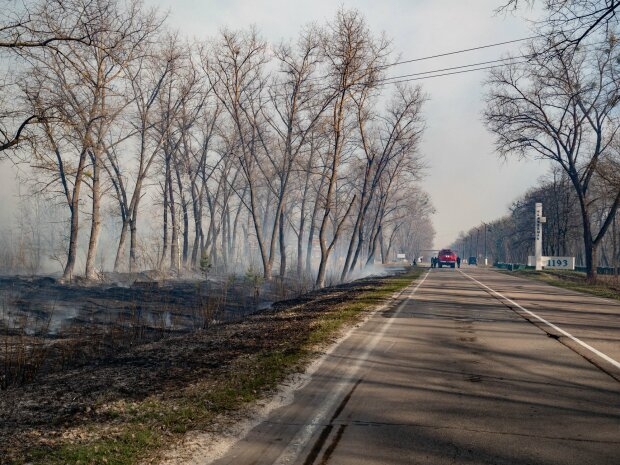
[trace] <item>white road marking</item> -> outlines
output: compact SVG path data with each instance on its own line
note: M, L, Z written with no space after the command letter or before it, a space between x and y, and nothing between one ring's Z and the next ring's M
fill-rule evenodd
M598 350L564 330L552 323L532 312L511 299L492 289L483 283L461 271L462 274L502 299L517 307L524 312L528 314L567 337L617 368L620 369L620 362L619 362L602 352Z
M328 416L333 410L337 403L341 398L345 388L351 385L362 364L367 360L370 354L387 331L400 313L408 299L413 296L426 279L431 270L429 270L423 278L399 305L395 313L389 318L380 331L376 333L364 351L357 360L357 362L349 366L345 377L339 382L337 387L328 393L316 413L289 443L274 463L274 465L283 465L291 463L297 458L312 436L320 426L325 426ZM347 336L351 336L352 330ZM376 311L382 310L379 307Z

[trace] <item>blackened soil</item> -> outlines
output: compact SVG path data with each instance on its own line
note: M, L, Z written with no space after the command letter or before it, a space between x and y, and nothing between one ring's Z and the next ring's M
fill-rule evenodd
M0 376L4 377L5 385L0 392L0 465L26 463L31 450L43 447L53 447L66 440L68 432L78 429L91 430L99 425L110 425L115 421L102 406L120 402L137 402L155 396L161 399L172 398L182 390L196 383L209 384L234 373L248 356L262 350L295 350L308 336L313 324L319 317L360 292L376 287L383 278L369 278L340 286L309 293L293 299L278 301L269 310L251 314L239 320L206 325L191 331L169 331L146 327L142 336L134 334L135 327L128 330L113 325L100 332L101 326L84 324L80 330L68 330L58 333L54 338L18 335L0 331ZM105 290L97 288L62 289L50 279L36 283L21 283L20 299L26 304L37 300L43 289L49 291L46 295L67 301L67 295L74 295L76 301L85 298L102 303L113 300L119 308L131 293L131 300L143 302L174 302L180 307L193 305L189 290L194 284L169 292L164 289L132 290L112 288ZM32 351L22 363L33 365L31 374L16 362L21 351ZM0 287L17 287L13 281L0 283ZM6 382L10 370L14 378L12 383ZM24 371L22 380L16 375L20 368Z

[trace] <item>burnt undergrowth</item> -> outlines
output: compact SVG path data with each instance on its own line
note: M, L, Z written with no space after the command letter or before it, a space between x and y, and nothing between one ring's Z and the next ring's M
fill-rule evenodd
M217 311L208 315L210 324L187 327L152 324L137 325L134 311L119 312L117 318L106 324L87 319L49 334L54 322L41 318L39 332L29 335L4 328L0 340L4 344L4 354L13 349L15 363L4 357L3 376L14 376L0 393L0 465L35 464L132 464L155 459L162 445L180 440L187 431L208 431L217 427L215 421L264 395L291 372L301 370L312 356L315 347L333 339L343 325L356 321L365 312L411 282L416 274L405 274L400 276L369 278L275 302L265 310L250 295L246 314L224 320L223 306L214 307ZM238 302L243 300L239 290L232 287L225 299L229 302L236 293ZM10 350L6 344L12 339L14 344ZM45 342L36 346L37 339Z

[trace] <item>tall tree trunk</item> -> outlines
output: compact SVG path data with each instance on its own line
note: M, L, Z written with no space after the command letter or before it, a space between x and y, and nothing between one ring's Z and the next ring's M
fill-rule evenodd
M134 273L137 269L137 250L138 246L137 241L137 225L138 221L137 216L138 211L137 207L131 218L130 223L130 249L129 268L129 272Z
M286 245L285 241L284 220L284 209L282 208L280 213L279 228L279 234L280 256L280 275L279 273L280 278L284 278L286 270L287 265L286 258Z
M278 200L275 211L273 212L274 216L274 220L272 225L271 236L269 244L268 261L269 262L267 268L272 271L275 258L275 251L277 238L279 234L280 227L280 223L282 216L283 204L283 200L284 192L280 192L278 196ZM268 213L266 213L265 218L268 218ZM267 205L271 204L268 200ZM270 211L266 209L266 212Z
M63 272L62 281L72 280L76 260L77 250L77 245L79 229L79 185L81 182L76 181L76 184L73 190L73 197L70 206L70 222L69 243L67 257L67 261Z
M318 198L314 205L313 212L311 218L309 229L308 239L306 251L306 272L308 276L312 276L312 256L314 244L314 238L316 227L316 220L318 213L319 206L318 203Z
M327 265L331 248L327 244L327 228L330 218L331 209L336 183L340 161L340 133L337 131L334 147L335 147L331 166L331 173L329 179L329 183L325 203L325 207L319 230L319 244L321 252L321 257L315 285L322 289L325 285L325 281Z
M385 245L384 243L384 239L383 232L381 229L379 237L379 242L381 254L381 263L384 264L387 262Z
M354 225L354 229L351 235L345 258L345 260L341 274L340 281L344 282L351 272L354 266L352 262L354 254L353 250L358 239L358 235L356 232L359 228L358 220L356 220L356 224Z
M194 219L194 238L191 256L191 268L196 270L200 248L200 240L203 233L202 228L202 206L199 198L200 196L197 188L195 182L194 182L191 189L193 213Z
M231 213L230 208L227 208L226 222L227 228L227 236L225 244L227 251L227 258L230 263L233 253L232 246L233 240L232 242L233 226L231 220Z
M344 265L341 274L341 281L345 281L348 276L354 267L356 263L352 263L354 253L353 252L356 243L362 239L358 233L360 231L364 213L364 193L362 196L360 203L360 209L357 216L356 221L354 225L348 247ZM357 248L359 250L359 244Z
M596 247L593 240L590 220L588 208L580 197L582 219L584 250L586 266L587 280L592 283L596 282L597 278L597 260Z
M233 227L231 243L231 254L234 258L234 263L237 263L238 259L237 241L238 237L237 231L238 231L239 220L244 207L240 202L235 213L235 217L233 223ZM243 241L244 245L248 241Z
M368 266L374 263L374 258L376 253L377 243L379 238L382 233L381 229L383 228L380 224L375 234L373 236L371 241L369 245L368 257L366 262L366 266Z
M256 202L254 189L252 185L249 185L250 204L251 216L253 220L254 228L263 266L263 277L266 281L271 279L272 271L271 265L268 257L263 238L263 232L264 222L261 226L261 221L259 221L257 209L258 209Z
M160 271L163 271L165 262L167 256L168 250L168 202L169 204L168 195L168 184L169 174L168 176L169 167L166 163L166 171L163 189L163 221L162 252L160 258L159 266L158 267Z
M355 267L362 244L363 235L362 232L364 220L373 197L374 187L373 185L369 194L368 189L371 176L374 160L367 157L367 159L361 196L359 210L350 239L346 257L341 276L341 281L345 280ZM366 146L364 132L362 131L364 146ZM355 255L353 252L355 246ZM359 127L362 127L361 122Z
M175 157L174 162L174 167L179 195L179 204L181 208L183 225L182 238L183 238L182 247L180 252L182 259L180 260L183 266L187 265L189 250L189 217L187 203L185 196L185 190L184 192L182 177L180 171L179 162ZM176 224L180 231L180 225L177 219Z
M299 224L299 229L297 241L297 259L296 274L299 279L302 276L303 268L303 249L305 221L305 210L304 206L306 200L302 201L302 205Z
M139 189L137 195L134 191L135 200L133 202L130 212L130 250L129 271L132 272L136 271L137 267L137 252L138 248L137 237L137 231L139 207L141 196L138 194L141 190L142 183L140 182L136 184L136 188ZM167 198L167 193L164 197Z
M91 153L93 169L92 192L92 207L91 228L85 270L86 278L91 279L95 278L95 265L97 252L97 248L100 235L101 226L100 209L101 198L100 179L100 162L98 153Z
M66 174L63 168L63 164L59 150L55 147L55 152L57 156L60 169L61 178L69 205L70 213L70 223L69 244L67 256L67 261L63 272L62 281L71 280L74 270L77 254L77 246L79 230L79 207L80 195L83 179L83 174L87 155L85 150L81 152L75 177L75 182L72 190L70 193L66 179Z
M119 272L121 267L122 262L125 255L125 247L127 234L129 227L129 222L125 214L122 220L122 224L114 265L113 272Z
M317 276L316 286L321 288L325 286L325 282L327 265L331 253L341 234L342 227L350 213L351 210L356 201L356 196L353 196L351 202L342 218L335 226L335 230L333 234L333 237L329 245L324 250L322 241L320 238L321 252L321 262L319 266L319 270ZM325 234L320 232L318 238L325 237ZM325 224L325 218L324 216L323 220L322 228Z
M222 247L221 245L222 253L222 263L224 271L228 271L228 239L230 223L229 216L228 206L225 205L222 212L222 224L221 228L222 230L221 239Z
M355 268L360 258L361 253L363 248L364 238L364 224L362 223L358 230L358 238L355 252L349 270L350 274ZM361 262L360 265L361 267Z
M183 214L183 241L182 258L182 262L183 266L187 266L189 254L189 211L187 202L182 201L181 205Z
M168 170L169 176L167 181L169 202L170 217L171 223L170 265L170 269L176 272L180 272L180 260L179 237L178 219L176 213L176 208L171 170Z

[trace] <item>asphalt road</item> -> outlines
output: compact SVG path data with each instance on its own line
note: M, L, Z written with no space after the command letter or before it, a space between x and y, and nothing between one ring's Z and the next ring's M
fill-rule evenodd
M346 338L328 356L289 406L279 408L215 464L338 464L505 464L620 465L620 304L473 267L459 269L431 269L424 279L407 289L393 306L378 312Z

